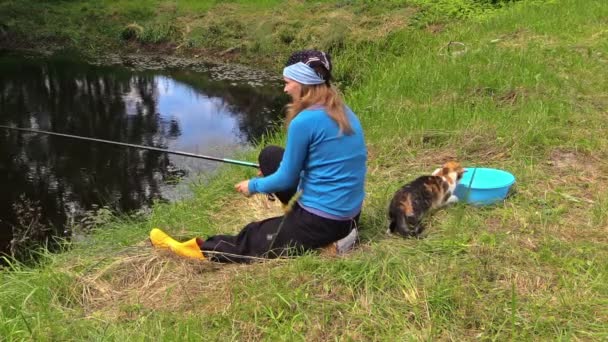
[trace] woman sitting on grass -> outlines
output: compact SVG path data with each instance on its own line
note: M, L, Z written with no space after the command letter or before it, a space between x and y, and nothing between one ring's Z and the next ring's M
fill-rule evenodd
M289 59L283 71L285 85L284 90L293 100L288 106L286 121L287 129L287 141L285 150L276 146L268 146L260 153L259 160L262 177L242 181L235 185L236 190L247 196L258 193L274 194L284 205L297 193L291 210L283 216L250 223L243 228L237 236L219 235L209 237L205 240L196 238L180 244L158 229L153 229L150 234L151 243L157 247L168 248L180 256L223 262L248 262L257 258L272 258L284 255L293 255L327 246L348 236L353 242L364 197L364 185L367 155L362 128L357 117L343 102L337 91L330 83L332 66L330 56L321 51L307 50L294 53Z

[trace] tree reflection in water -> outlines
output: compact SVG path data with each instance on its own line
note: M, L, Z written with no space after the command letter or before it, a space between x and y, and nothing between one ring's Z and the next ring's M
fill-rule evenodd
M272 82L259 86L210 79L207 74L185 70L157 72L136 72L120 67L95 66L64 59L27 59L10 56L0 56L0 124L23 127L205 154L221 150L226 157L237 147L250 143L261 137L278 119L286 102L277 82ZM164 179L176 170L192 168L192 162L184 163L184 158L177 158L167 154L38 134L0 130L0 242L0 251L5 251L12 237L11 228L24 220L22 211L16 210L26 202L36 207L40 222L52 226L55 235L62 235L68 214L81 212L105 204L118 212L128 212L150 204L156 199L163 199ZM194 171L214 167L208 162L202 162Z

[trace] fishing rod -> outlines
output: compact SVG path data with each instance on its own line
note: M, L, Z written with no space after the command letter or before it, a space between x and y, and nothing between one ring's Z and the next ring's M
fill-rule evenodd
M217 157L195 154L187 152L168 150L155 147L140 145L119 142L101 139L66 134L32 129L0 125L0 128L25 132L37 133L71 138L104 143L115 145L123 146L154 151L190 157L221 162L238 165L259 168L259 165L254 163L249 162Z

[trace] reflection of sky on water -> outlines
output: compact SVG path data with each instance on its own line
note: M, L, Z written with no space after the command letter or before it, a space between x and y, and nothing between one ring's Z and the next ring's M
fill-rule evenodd
M168 149L219 157L227 157L221 151L226 151L236 149L237 145L246 144L245 140L240 137L237 118L229 109L223 99L215 97L210 97L188 86L163 76L155 76L158 91L157 110L163 121L176 121L180 128L180 135L175 139L168 141ZM204 170L209 171L218 166L216 162L179 156L171 155L170 160L177 167L191 173L198 173ZM185 195L180 189L188 184L187 180L179 186L165 189L164 196L169 199L176 199Z
M174 82L170 82L166 93L159 91L158 108L162 118L168 120L177 120L181 129L181 134L177 140L171 142L171 147L192 151L203 146L208 147L229 144L244 143L238 135L239 130L236 118L221 98L210 98L199 93L190 95L194 90L187 86ZM164 88L159 86L160 90Z
M188 152L199 153L213 150L219 146L233 145L246 143L239 134L238 121L223 99L215 97L209 97L187 85L177 82L170 78L163 76L155 76L156 86L155 91L158 95L156 109L162 120L167 122L176 121L180 128L180 135L175 139L169 142L169 148ZM139 104L142 100L133 89L125 97L126 114L135 115Z
M224 158L229 157L237 150L248 143L241 135L236 115L222 98L208 96L199 90L168 77L158 75L154 77L156 105L155 110L164 122L176 122L179 128L179 134L174 138L167 140L167 149ZM218 162L175 155L169 155L171 163L178 169L186 171L192 177L199 173L213 170L218 166ZM178 184L166 185L161 185L164 198L174 200L188 196L189 183L195 178L188 177ZM123 96L125 103L125 114L130 115L135 115L144 108L143 100L135 87Z

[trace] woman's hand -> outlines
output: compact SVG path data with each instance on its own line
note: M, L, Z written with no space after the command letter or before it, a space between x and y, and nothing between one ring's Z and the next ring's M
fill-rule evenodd
M251 196L248 189L249 181L250 180L245 180L235 184L235 189L236 191L241 193L247 197Z

